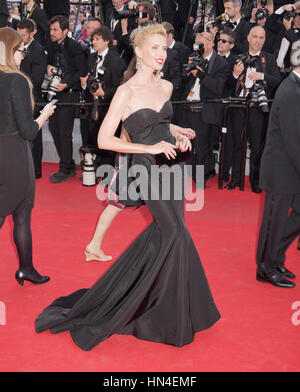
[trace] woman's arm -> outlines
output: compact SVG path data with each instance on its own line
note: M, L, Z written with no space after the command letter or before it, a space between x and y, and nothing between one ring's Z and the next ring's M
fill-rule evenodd
M189 128L183 128L178 126L174 124L170 124L170 130L172 134L176 137L174 133L175 133L186 136L190 139L193 139L196 135L195 131L193 129Z

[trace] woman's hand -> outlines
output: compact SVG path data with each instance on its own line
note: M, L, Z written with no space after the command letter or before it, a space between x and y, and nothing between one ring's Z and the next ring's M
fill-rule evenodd
M190 128L183 128L184 133L183 131L182 134L186 136L190 139L194 139L196 136L196 134L194 130Z
M192 147L191 143L188 137L184 135L182 135L177 138L176 139L176 144L177 148L179 148L181 152L186 152L187 150L191 151Z
M151 154L154 155L164 153L168 160L169 159L175 159L175 158L177 155L176 150L175 152L176 146L176 145L163 141L160 142L153 145L149 145L146 152Z
M46 118L47 119L52 116L52 115L54 112L56 108L56 105L54 105L50 103L48 103L41 112L41 115L45 116Z

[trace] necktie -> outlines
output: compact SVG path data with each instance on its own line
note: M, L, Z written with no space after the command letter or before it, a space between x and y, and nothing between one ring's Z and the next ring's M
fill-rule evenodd
M103 57L102 55L97 55L97 62L100 63L102 61Z

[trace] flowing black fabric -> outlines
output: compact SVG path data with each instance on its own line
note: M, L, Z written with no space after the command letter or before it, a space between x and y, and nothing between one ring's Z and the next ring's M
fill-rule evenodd
M211 327L220 317L212 297L209 286L196 249L184 222L184 199L177 200L171 192L171 200L163 200L160 188L154 189L149 175L149 187L151 184L154 197L144 200L153 217L153 221L108 270L90 289L82 289L68 296L59 298L47 307L36 319L36 331L41 332L49 328L53 333L69 331L75 343L83 350L89 350L112 334L129 334L141 339L168 344L180 347L193 341L195 332ZM169 124L172 113L172 105L168 100L159 112L146 108L136 111L124 121L124 125L134 143L154 144L162 140L174 143L174 139L169 130ZM144 165L149 174L156 158L149 154L134 154L132 163ZM183 171L183 163L177 169Z

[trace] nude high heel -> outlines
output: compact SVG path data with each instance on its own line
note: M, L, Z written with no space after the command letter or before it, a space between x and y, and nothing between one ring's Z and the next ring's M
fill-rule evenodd
M102 256L96 254L92 252L88 249L86 248L84 252L84 253L86 257L86 262L94 260L97 261L102 261L104 262L112 260L112 258L111 256L107 256L103 254Z

